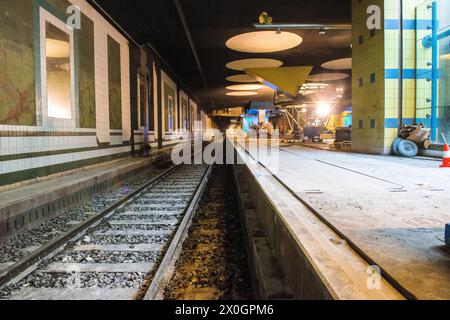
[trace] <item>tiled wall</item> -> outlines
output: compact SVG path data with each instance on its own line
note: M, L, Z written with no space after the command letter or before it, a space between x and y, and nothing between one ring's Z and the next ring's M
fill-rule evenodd
M129 155L132 149L132 112L138 112L139 105L133 100L135 106L131 109L131 77L137 77L137 71L130 68L130 45L127 39L84 0L21 0L0 2L0 77L0 190L12 187L25 180L31 180ZM71 34L72 119L57 119L48 117L45 61L45 18ZM180 132L178 85L164 70L161 62L149 58L147 67L153 81L153 101L147 106L153 110L154 131L149 132L149 142L155 149L159 143L165 146L177 143ZM166 133L164 113L166 103L164 89L169 87L174 100L174 122L175 134ZM67 19L66 8L72 4L77 5L82 11L81 30L68 30L66 23ZM181 92L188 102L189 122L199 119L199 109L189 95ZM145 131L136 125L134 136L135 150L141 149ZM162 136L158 137L158 132L162 127ZM174 135L177 140L170 140Z
M183 91L180 91L180 115L179 128L182 130L189 130L189 98L187 94Z
M417 120L424 123L427 127L431 128L431 120L430 116L432 112L431 94L432 82L427 80L432 78L431 66L429 64L432 60L432 49L422 45L423 39L431 35L431 30L427 29L418 29L416 34L417 52L417 70L421 70L422 75L417 81L416 106L417 104L416 114ZM437 109L436 115L437 119L436 142L443 143L441 133L444 133L448 142L450 139L450 98L449 94L450 60L450 36L442 37L438 40L439 53L438 64L439 72L437 83L438 88ZM450 0L437 0L438 22L438 34L443 34L450 29ZM430 7L433 1L427 0L416 7L417 19L431 22L427 25L431 25L432 15L432 11Z
M198 107L196 103L194 101L190 100L190 119L191 131L195 131L196 129L195 125L196 121L199 121L198 111Z
M450 141L450 63L450 0L440 0L440 8L444 8L444 10L438 10L439 14L440 27L439 34L446 33L448 34L439 40L439 52L440 56L439 61L439 88L438 113L440 122L439 125L439 133L444 133L447 141ZM441 136L438 135L440 143L444 142Z
M186 134L190 132L190 114L195 115L195 119L199 119L196 115L198 111L197 104L193 101L191 96L183 90L177 84L173 77L166 72L164 67L152 60L149 67L152 81L153 99L148 108L153 108L153 112L154 130L148 133L150 145L154 148L158 147L159 143L164 147L171 146L180 142L180 138L186 138ZM168 130L167 123L167 112L166 107L168 103L169 96L172 97L174 105L173 124L173 131ZM135 150L141 150L144 139L145 131L141 129L134 132ZM181 106L183 101L187 103L188 128L185 131L182 127L181 114ZM159 128L161 128L162 136L159 138ZM161 98L159 110L158 105L159 96ZM146 52L149 56L152 53ZM135 112L140 112L137 108ZM158 119L160 115L161 119Z
M171 144L173 142L170 140L175 140L178 133L176 129L178 126L178 119L177 112L179 104L178 91L178 87L174 80L163 70L161 72L162 82L161 86L162 94L162 128L163 136L164 140L163 145ZM172 131L168 126L168 109L169 99L172 99L173 108Z
M384 45L385 59L384 69L391 70L394 74L398 75L399 65L399 33L398 29L399 25L399 5L398 1L385 1L384 18L384 27L385 41ZM398 135L399 113L398 96L399 98L399 85L398 76L389 77L385 71L385 79L384 79L386 91L385 92L385 111L384 130L384 139L383 143L384 153L389 153L391 149L392 143ZM406 101L415 97L410 95L403 92L405 102ZM409 51L404 42L403 44L405 53ZM408 84L404 82L404 89L406 89ZM403 60L404 66L405 68L407 61ZM406 41L406 34L404 34L404 38ZM409 65L413 62L409 61Z
M2 1L1 6L0 20L2 27L0 41L0 51L21 50L13 56L8 52L8 61L4 60L5 55L0 56L0 77L10 77L8 81L1 81L0 108L0 187L13 183L45 176L63 171L97 163L126 155L130 152L129 142L131 137L129 71L129 52L128 41L96 11L85 0L34 0L22 0L18 1ZM75 30L73 58L74 62L72 77L78 80L73 88L73 115L71 120L50 119L46 115L46 89L41 87L45 74L45 69L40 67L45 36L40 32L43 14L50 16L56 22L64 24L67 18L65 10L70 3L80 7L83 14L81 30ZM121 98L119 106L120 122L115 131L110 128L109 112L110 108L108 55L107 44L108 36L116 42L120 51L120 58L116 66L120 71L120 84L118 88ZM3 92L12 92L8 98ZM21 92L16 97L12 91ZM89 38L89 32L94 34Z
M427 52L423 50L423 46L417 40L417 36L429 32L427 29L431 26L431 20L429 16L420 13L421 7L429 5L432 1L416 0L403 1L403 92L402 115L402 123L407 125L416 122L427 122L425 117L417 116L416 111L420 112L430 108L432 106L426 100L430 98L431 90L431 86L427 79L429 73L432 67L426 65L430 61ZM385 1L386 5L385 30L386 38L392 39L392 42L386 41L385 46L385 50L391 52L386 57L386 87L392 87L397 89L386 93L385 147L390 148L394 140L398 134L398 121L399 117L398 106L399 65L398 61L399 53L399 47L398 43L399 29L398 23L399 15L398 1Z
M353 0L353 85L353 115L354 147L356 151L386 154L390 153L392 142L398 136L399 114L399 14L399 1L385 0ZM431 112L431 82L427 79L431 78L431 49L425 49L421 42L422 37L430 34L431 22L431 11L428 7L432 0L408 0L403 2L403 89L402 124L411 124L415 122L423 122L429 127L429 121L427 117ZM366 10L368 6L375 4L382 8L384 25L382 30L377 30L372 38L366 26L367 15ZM370 72L376 74L376 81L372 84L367 76ZM359 44L361 35L364 43ZM363 86L359 85L362 78Z
M390 52L385 52L384 47L385 36L382 30L376 30L375 34L371 34L366 23L368 16L366 12L369 5L377 5L384 11L384 0L352 0L352 23L353 27L352 36L353 60L352 80L353 134L353 149L360 152L379 153L385 153L384 143L385 91L394 90L396 88L385 87L384 78L384 70L385 56Z
M31 126L36 124L36 116L35 77L34 72L35 64L33 26L33 0L22 0L20 1L4 1L0 2L0 79L1 86L0 93L0 124L11 125L18 125Z
M188 121L197 121L201 120L199 116L199 111L196 103L192 101L188 94L179 88L176 82L163 70L161 70L161 81L162 109L162 121L163 143L164 146L179 142L179 139L185 136L190 131L182 129L181 110L181 103L183 98L187 102L188 108L188 112L191 116L190 120L188 116ZM173 130L169 131L167 120L167 109L169 96L173 98L174 109L173 120Z
M78 98L79 104L79 119L81 128L96 128L95 94L95 73L94 32L94 23L86 15L82 14L81 19L81 24L83 27L78 32L78 58L77 62L78 82L79 94Z
M429 128L432 122L427 119L427 115L431 114L431 104L429 100L431 97L431 89L432 85L431 82L426 79L418 79L416 83L416 118L421 119ZM417 47L416 64L418 69L431 71L431 66L429 64L432 60L432 52L431 48L427 48L422 45L421 44L422 39L430 35L431 31L430 30L418 29L416 32L415 42L418 44ZM426 1L416 7L416 13L417 19L432 21L432 12L428 7L432 1Z

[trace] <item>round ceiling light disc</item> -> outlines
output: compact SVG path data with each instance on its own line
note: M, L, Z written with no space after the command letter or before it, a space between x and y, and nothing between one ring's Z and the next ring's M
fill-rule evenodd
M325 63L321 65L323 67L321 68L332 70L347 70L352 69L352 58L345 58L343 59L339 59L330 61Z
M263 31L258 31L254 32L244 33L231 38L226 43L227 47L235 51L247 53L270 53L282 51L294 48L298 46L303 42L303 38L295 33L289 32Z
M345 79L349 77L349 75L344 73L323 73L321 74L314 74L309 76L308 81L318 82L327 81L333 81Z
M233 85L226 87L226 89L234 91L249 91L262 89L264 86L260 84L243 84L241 85Z
M228 96L240 97L245 96L254 96L259 94L256 92L240 91L237 92L229 92L225 94Z
M226 65L227 68L232 70L243 71L246 69L255 68L271 68L280 67L284 64L281 61L272 59L263 59L259 58L261 59L250 59L238 60L231 62Z
M230 82L243 83L251 83L255 82L255 79L248 75L244 74L237 74L239 75L235 75L227 77L226 80Z

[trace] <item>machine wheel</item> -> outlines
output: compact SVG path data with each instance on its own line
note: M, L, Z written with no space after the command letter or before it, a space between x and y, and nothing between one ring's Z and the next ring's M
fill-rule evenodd
M397 156L400 156L400 154L397 149L398 146L400 142L404 140L403 138L396 138L393 143L392 147L394 152Z
M414 157L418 155L419 149L417 145L413 142L408 140L403 140L398 143L397 150L401 156L408 157Z

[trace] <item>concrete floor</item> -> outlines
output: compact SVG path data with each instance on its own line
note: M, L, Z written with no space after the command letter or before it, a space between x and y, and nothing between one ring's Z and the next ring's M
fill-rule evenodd
M444 225L450 222L450 169L440 169L438 161L427 159L411 159L324 151L297 146L284 146L280 152L280 170L276 175L280 178L358 246L366 252L372 259L419 299L450 299L450 254L443 251L444 245Z

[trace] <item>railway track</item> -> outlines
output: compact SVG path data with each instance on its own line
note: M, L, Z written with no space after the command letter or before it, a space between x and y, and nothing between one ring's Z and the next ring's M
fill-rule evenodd
M243 247L244 239L237 204L233 190L234 184L230 166L218 165L213 168L213 174L196 211L191 225L184 234L182 243L172 255L167 257L167 263L162 271L162 277L156 277L147 295L146 299L189 300L247 300L252 298L252 291L246 251Z
M102 212L106 208L123 199L127 199L129 195L165 171L165 169L153 167L135 176L130 177L107 190L98 193L74 206L63 211L58 215L42 223L19 234L14 238L0 244L0 287L3 282L1 279L4 270L17 263L25 257L31 255L36 251L62 234L67 233L77 225Z
M170 247L171 241L183 233L187 223L199 200L211 172L211 167L204 165L192 166L180 165L169 169L131 194L127 199L121 200L94 217L82 223L69 232L52 241L40 250L16 263L0 274L0 298L5 299L29 299L48 300L71 299L139 299L144 296L166 252Z

